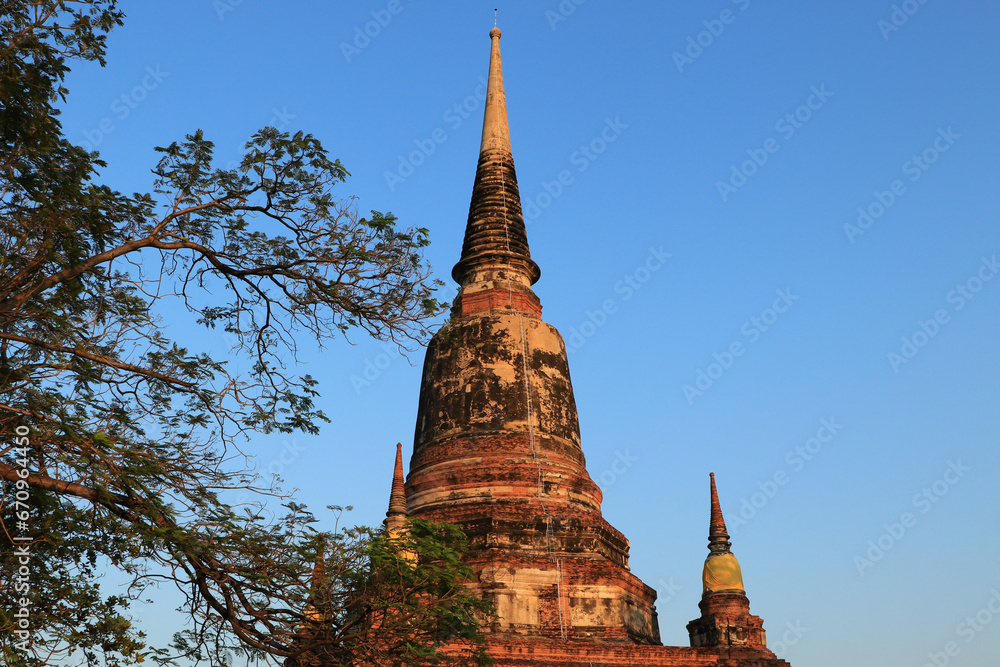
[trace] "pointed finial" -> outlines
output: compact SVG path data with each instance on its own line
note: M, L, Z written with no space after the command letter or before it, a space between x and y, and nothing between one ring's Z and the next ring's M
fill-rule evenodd
M495 7L494 12L494 26L496 29L497 25L497 10Z
M405 526L407 514L407 508L402 457L402 443L397 443L394 471L389 502L385 523L390 532L397 531Z
M453 279L465 288L467 283L478 282L481 287L489 284L502 286L503 290L524 291L539 279L540 270L530 256L512 154L499 40L502 32L496 26L490 30L491 46L480 153L461 258L452 271Z
M709 543L708 547L710 552L706 560L703 572L703 596L719 592L744 591L741 570L735 555L730 552L731 545L719 502L714 474L710 472L710 485L711 501Z
M495 26L489 32L492 42L487 87L487 97L485 105L484 122L481 146L481 151L492 150L502 150L509 154L511 149L504 88L500 50L498 41L502 32Z
M710 473L711 510L710 515L709 548L713 553L721 553L730 551L731 545L721 509L717 491L714 473Z
M313 587L315 589L321 585L323 581L324 555L323 551L321 549L317 554L311 578Z
M318 550L311 577L310 595L303 613L305 620L309 622L316 623L321 622L324 618L324 614L316 607L318 605L322 606L322 601L317 599L321 594L324 578L323 572L324 568L324 553L322 549ZM303 629L307 626L303 626L299 629Z

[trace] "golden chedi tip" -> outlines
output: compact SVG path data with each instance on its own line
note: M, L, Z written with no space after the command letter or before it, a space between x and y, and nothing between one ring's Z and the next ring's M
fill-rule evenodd
M711 513L710 511L709 549L710 553L706 559L703 571L703 596L715 593L738 591L745 592L740 565L730 549L731 545L718 498L714 472L710 474Z

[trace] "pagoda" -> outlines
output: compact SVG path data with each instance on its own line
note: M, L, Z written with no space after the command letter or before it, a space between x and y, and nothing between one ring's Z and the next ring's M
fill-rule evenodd
M712 476L709 544L700 617L688 624L690 647L661 646L653 590L629 571L629 541L601 516L602 492L587 473L565 345L558 331L541 319L542 305L532 289L541 271L530 255L512 154L500 54L500 29L490 30L491 50L481 146L461 256L451 275L459 286L449 322L430 340L424 361L412 456L404 485L401 455L398 448L387 525L398 531L409 517L457 524L466 532L471 547L468 562L477 575L469 587L495 604L498 620L488 628L489 651L499 667L538 665L768 666L788 665L767 649L761 619L750 615L738 562L732 553Z

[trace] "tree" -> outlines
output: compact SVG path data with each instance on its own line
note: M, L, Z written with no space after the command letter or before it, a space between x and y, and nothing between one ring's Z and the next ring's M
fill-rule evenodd
M491 604L469 592L463 583L475 573L460 560L467 550L466 537L457 526L412 519L401 536L354 529L337 534L319 547L320 554L333 553L334 559L320 558L315 569L306 622L299 629L302 650L294 655L288 664L295 667L336 664L383 665L398 667L438 663L439 650L446 641L455 655L478 664L489 664L480 626L494 618Z
M106 34L124 20L114 0L0 0L0 410L2 501L0 639L7 664L47 664L57 659L85 664L125 665L148 659L173 663L179 654L150 648L128 618L129 605L151 581L167 579L183 589L192 624L176 643L182 655L222 662L228 648L266 659L311 655L315 644L331 655L355 655L374 640L355 629L386 594L378 585L388 558L384 539L366 531L319 532L313 515L258 479L239 447L248 432L315 432L326 417L315 408L316 380L293 374L298 341L306 334L319 342L355 329L402 344L420 340L439 308L422 250L428 242L425 229L399 229L391 213L360 217L352 200L334 197L332 189L349 174L311 135L265 128L253 136L237 169L213 169L213 146L200 131L159 150L152 193L123 194L99 182L100 156L72 144L63 135L55 104L67 97L63 82L71 60L104 61ZM418 599L435 610L416 624L412 616L394 615L393 629L432 647L449 638L482 639L471 619L484 610L458 583L466 574L450 550L462 547L451 529L423 526L407 548L441 557L413 561L432 566L395 589L396 599ZM169 299L184 305L205 328L223 330L235 341L233 354L250 360L249 371L237 374L227 363L166 336L157 314ZM323 553L325 590L354 591L345 612L328 608L324 632L301 632L315 609L314 561ZM227 504L228 492L239 487L284 499L288 513L275 522L262 500L239 508ZM126 594L105 595L96 577L106 567L116 568L134 583ZM422 661L405 640L394 649ZM445 581L453 592L435 606Z

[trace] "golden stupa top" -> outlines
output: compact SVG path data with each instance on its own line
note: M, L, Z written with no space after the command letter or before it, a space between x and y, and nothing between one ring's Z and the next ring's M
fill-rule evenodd
M703 595L728 591L745 592L740 565L730 550L731 545L719 502L714 474L710 472L710 495L711 505L710 516L709 547L710 553L706 559L702 574L703 586Z
M703 595L714 593L729 591L745 592L740 565L733 553L725 553L707 557L702 575L703 587Z

